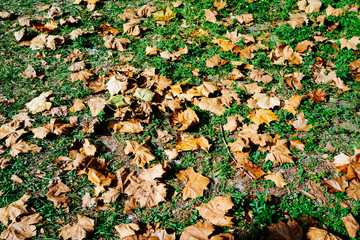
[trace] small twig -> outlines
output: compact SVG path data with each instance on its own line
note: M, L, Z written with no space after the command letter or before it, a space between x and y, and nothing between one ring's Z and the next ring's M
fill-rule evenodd
M236 166L237 167L242 170L245 174L246 175L252 179L253 181L253 178L243 167L237 166L237 161L233 156L228 146L226 141L222 123L221 122L219 123L222 137L224 143L227 151L231 159L235 162Z

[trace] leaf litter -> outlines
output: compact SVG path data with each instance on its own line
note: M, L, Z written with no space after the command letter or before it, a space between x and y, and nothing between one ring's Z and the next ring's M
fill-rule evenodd
M68 71L72 72L67 80L73 83L80 81L91 94L86 98L70 97L69 111L77 116L86 115L93 120L79 126L75 115L68 118L67 106L57 106L55 91L33 92L38 95L23 104L25 114L35 117L52 115L49 124L33 127L28 115L24 115L0 126L0 140L5 143L0 147L1 169L9 169L20 154L43 154L43 148L33 143L34 139L46 140L51 137L58 138L62 135L72 135L80 129L87 137L73 140L67 156L59 156L56 160L59 174L63 177L74 170L76 176L85 175L93 188L93 198L88 192L82 199L82 207L106 211L108 204L115 202L123 206L122 213L131 214L138 209L150 209L167 204L170 198L177 195L169 184L175 177L182 182L181 191L182 201L197 210L202 219L182 227L177 234L182 239L234 239L233 230L227 233L220 231L216 226L225 226L231 229L237 221L232 215L237 203L232 196L218 196L213 192L218 180L216 176L210 174L199 166L185 167L174 167L173 162L185 156L185 152L210 154L220 147L227 148L232 168L240 173L238 177L254 181L261 179L273 182L275 188L283 189L290 185L290 177L277 167L289 164L293 166L298 162L290 148L303 153L307 148L306 140L289 139L299 135L283 136L266 131L267 127L282 123L298 132L311 132L314 127L301 108L306 100L320 105L328 101L329 87L334 88L341 94L352 90L349 79L342 78L332 62L321 60L309 67L311 75L300 72L276 73L250 64L257 54L267 53L270 64L290 67L303 66L309 53L315 51L319 42L324 43L338 42L341 50L358 51L359 37L355 36L330 40L320 32L315 32L313 39L301 41L294 48L288 43L280 43L270 46L263 36L255 36L239 33L234 24L247 28L258 20L252 13L224 17L222 13L231 5L224 1L214 1L210 9L204 9L203 23L233 28L221 38L214 38L210 41L222 50L202 60L201 68L191 68L194 76L199 77L206 68L211 71L233 66L232 71L227 77L216 82L209 80L211 76L205 76L200 85L188 80L180 82L159 73L159 69L139 69L129 64L113 66L104 74L91 66L80 51L74 50L64 62L71 61ZM72 24L79 28L79 17L67 16L67 12L56 6L41 7L38 11L47 11L38 23L31 18L19 18L18 22L23 28L13 33L17 45L42 53L66 48L68 44L86 36L99 35L110 54L128 52L139 38L146 36L151 30L142 23L151 22L166 29L181 17L178 9L189 4L180 0L162 8L146 5L134 9L125 9L118 17L126 22L118 29L105 22L88 30L80 28L75 29L69 34L62 34L62 29ZM34 237L38 234L36 228L44 219L32 208L25 204L31 195L24 195L20 199L1 208L0 220L5 227L0 236L3 239L24 239ZM342 153L334 157L333 166L342 176L321 179L329 193L344 192L348 199L360 200L359 151L356 147L353 157ZM300 239L306 235L308 239L341 239L327 230L315 227L303 228L297 223L302 219L289 219L268 225L268 239ZM343 17L346 11L357 12L359 7L349 6L342 8L324 7L320 0L302 0L297 2L298 13L290 15L290 21L285 22L293 29L306 27L313 13L324 11L324 19L330 16ZM95 142L99 121L108 132L127 138L121 143L127 163L114 170L109 161L101 155L102 150ZM161 222L156 222L154 226L127 222L113 227L121 239L175 239L176 235L160 227ZM67 224L58 229L58 237L65 239L87 239L98 227L94 219L78 214L76 223ZM57 175L49 181L46 197L57 208L70 213L73 207L68 196L76 186L66 186ZM150 58L160 57L164 62L178 64L192 54L194 42L190 41L185 45L164 51L160 44L146 47L144 54ZM158 138L162 143L162 151L168 156L169 162L161 158L156 143L150 141L151 137L141 137L158 112L162 112L168 117L171 133L161 130L165 126L156 125ZM225 145L218 145L216 138L195 131L206 122L203 112L227 121L226 125L218 124L215 135L221 131ZM350 213L340 219L350 237L356 237L359 227L358 220ZM103 6L101 0L77 0L72 3L84 7L96 17L104 17L97 10ZM29 64L19 76L30 81L42 80L44 75L38 71L39 66ZM284 84L291 93L286 99L272 88L268 87L277 82L279 73L283 77ZM248 114L228 114L234 105L247 105L251 110ZM251 155L258 152L264 153L263 162L269 162L274 172L265 169L264 164L254 161ZM358 81L359 64L354 59L349 66L352 76ZM305 84L309 79L320 87L304 93ZM209 36L207 30L198 29L192 35L196 37ZM292 120L284 122L281 115L282 110L292 114ZM196 205L194 201L215 195L209 202ZM2 11L0 15L1 19L11 19L13 13ZM234 138L232 142L226 140L223 131ZM23 180L16 175L12 175L16 182L22 184ZM223 52L241 58L235 61ZM112 121L101 122L104 115ZM305 195L312 198L313 194L303 191ZM132 62L132 56L122 62ZM242 209L251 217L252 212ZM245 93L240 96L239 89Z

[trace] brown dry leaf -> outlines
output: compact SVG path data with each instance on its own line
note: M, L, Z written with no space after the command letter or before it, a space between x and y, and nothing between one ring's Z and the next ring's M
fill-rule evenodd
M216 8L216 11L218 11L222 9L226 6L226 1L221 0L220 2L214 1L213 6L214 7Z
M171 117L171 124L174 125L178 123L182 124L181 125L181 127L176 130L181 131L183 131L188 129L198 124L199 124L200 121L195 111L190 108L187 108L187 109L181 112L178 112L174 114L175 115Z
M276 116L276 114L272 111L270 110L258 109L254 112L256 113L251 113L248 115L249 119L255 123L257 125L261 125L259 124L265 123L268 125L269 125L271 121L279 121L279 120Z
M348 188L346 190L347 196L350 198L357 200L357 201L360 200L360 183L357 179L353 179L350 183Z
M118 123L114 124L113 128L115 132L116 131L122 133L136 133L143 132L144 130L143 126L141 125L141 121L136 119L131 119L133 120L126 121L122 121Z
M84 171L81 171L77 173L80 174L87 174L89 180L96 185L96 186L94 190L95 195L98 196L101 191L102 193L105 189L105 187L108 187L116 177L113 175L109 173L109 171L108 167L107 167L104 159L96 158L91 158L91 159L87 164Z
M286 224L282 221L276 224L272 223L269 228L269 234L267 238L265 239L270 240L301 240L303 236L303 233L302 228L297 222L293 220L289 220Z
M227 197L220 196L213 198L211 201L196 208L199 212L200 216L201 216L206 220L217 226L225 226L230 227L233 225L232 221L232 217L225 216L225 215L234 205L230 197Z
M329 5L326 9L326 16L333 16L338 17L344 14L346 12L343 9L339 8L335 9L331 6Z
M37 75L37 74L35 70L32 65L29 64L25 70L24 72L20 73L20 76L24 78L28 78L32 79L38 76Z
M310 13L319 12L322 5L321 1L319 0L302 0L298 2L299 10L302 10L306 12L306 13Z
M115 230L117 231L117 237L120 237L121 239L125 239L130 236L136 235L136 232L140 230L140 228L138 224L136 223L124 224L125 223L115 226Z
M131 141L127 140L126 143L127 144L124 150L125 154L134 154L135 158L134 156L133 162L139 166L144 167L146 164L155 159L155 157L152 153L151 148L145 143L139 144L139 143L135 141Z
M16 222L17 217L24 214L29 214L29 212L25 203L31 196L25 194L18 200L14 202L9 205L2 208L0 208L0 221L3 225L8 226L9 221L14 222Z
M23 181L19 176L15 175L11 175L10 181L11 180L17 183L22 184L23 182Z
M222 39L216 39L212 40L212 43L219 45L220 48L224 51L230 51L236 46L232 43L233 42L228 40Z
M32 114L39 113L37 112L42 112L51 108L52 104L51 102L47 102L47 98L54 92L51 91L47 91L49 92L44 92L39 96L30 101L31 102L26 103L26 106Z
M300 151L304 151L305 150L305 146L301 141L297 140L291 140L290 143L291 148L292 148L296 149Z
M232 132L236 131L239 125L242 121L244 119L240 114L236 114L236 115L229 116L225 119L227 119L227 123L223 126L223 129L226 131Z
M356 238L357 232L358 232L360 227L358 223L355 219L352 214L348 214L347 216L341 218L342 222L343 222L348 233L351 238Z
M11 158L0 158L0 168L3 169L7 168L9 165L6 163L9 163L11 160Z
M85 83L89 82L86 80L89 80L90 76L94 75L90 72L90 70L85 69L85 70L77 72L71 74L70 77L72 82L79 81L77 80L84 81Z
M125 21L127 20L131 20L132 19L137 18L137 16L134 10L130 9L125 9L123 13L119 15L119 18Z
M204 110L209 111L217 115L222 115L225 110L225 108L221 100L221 98L211 98L203 97L199 99L201 100L195 99L193 100L193 104L197 106L201 109Z
M342 240L342 239L338 237L323 229L321 229L314 227L310 227L306 235L309 240L320 240L318 239L325 240Z
M194 167L192 167L185 170L183 170L176 174L176 177L186 184L186 185L182 192L183 194L183 199L185 200L188 198L192 198L194 199L200 196L203 196L203 191L207 189L207 185L210 183L210 179L206 177L202 176L202 174L200 173L196 173L193 168Z
M1 11L0 14L0 18L4 19L9 18L10 18L12 14L6 11Z
M251 79L257 82L264 82L262 83L267 84L273 80L272 74L267 73L263 70L258 69L254 69L251 71L250 78Z
M68 207L67 203L69 199L68 198L64 193L72 191L71 190L71 189L63 183L61 181L59 178L54 178L56 179L52 179L47 187L49 188L49 190L46 195L48 200L52 201L54 203L54 207L56 208L60 208L61 205L63 208L67 208Z
M295 71L290 77L286 78L286 85L294 90L295 89L297 89L302 90L302 86L301 81L302 79L305 75L299 71Z
M20 129L8 135L6 141L5 139L6 147L12 147L20 138L23 134L27 133L28 132L23 129Z
M347 49L351 50L351 49L356 51L357 50L358 50L357 46L360 42L360 38L358 37L352 37L352 38L348 40L345 38L341 38L340 41L341 45L341 49L347 48Z
M176 8L182 5L184 3L181 1L174 1L176 2L172 2L173 7Z
M283 108L285 110L295 115L296 115L296 109L300 106L301 102L301 101L303 97L297 94L292 97L284 101L285 104Z
M252 23L254 19L253 18L253 14L243 14L245 15L240 15L234 16L241 25L253 24Z
M83 61L79 61L81 62L77 62L70 66L68 69L73 72L83 70L85 67L85 62Z
M23 240L31 238L36 236L37 233L35 224L41 222L42 218L39 213L28 213L31 215L26 215L21 217L18 221L11 223L7 229L3 231L0 235L0 239Z
M107 35L103 37L105 42L104 44L107 48L120 51L121 52L127 51L126 50L127 46L132 42L127 38L113 38L115 37L111 35Z
M271 97L266 94L261 93L257 93L253 95L253 100L254 98L257 102L256 101L257 106L263 109L270 109L275 107L276 106L280 106L280 99L276 97Z
M89 100L88 105L90 109L92 116L96 116L101 112L102 112L106 105L106 100L102 98L98 97L94 97Z
M226 64L227 62L227 61L221 58L216 54L217 55L215 55L206 61L206 67L213 68L216 66L222 66Z
M117 198L118 198L121 193L120 191L114 188L109 188L108 191L104 192L99 199L103 200L104 203L110 203L115 202Z
M197 91L201 93L203 95L207 97L209 97L210 94L220 90L220 86L219 88L215 83L207 81L203 81L203 83L199 86L197 87Z
M210 239L207 237L212 234L215 229L213 225L209 222L203 222L205 223L199 222L194 225L184 228L184 229L180 237L180 240L205 240Z
M297 27L295 26L302 27L307 21L307 15L303 13L299 13L293 14L290 13L290 20L285 23L287 23L294 29Z
M311 49L315 44L310 41L306 40L303 41L299 43L298 44L296 47L296 51L300 53L302 53L308 50L312 50Z
M326 102L327 100L327 98L328 94L321 89L316 89L312 90L313 91L307 93L307 94L311 101L318 102Z
M151 46L147 46L145 51L146 51L145 55L148 56L152 56L157 55L159 50L156 46L152 47Z
M79 150L79 151L87 156L94 156L97 150L95 145L91 144L92 143L88 140L90 139L85 138L84 140L84 144L83 145Z
M72 99L73 106L69 109L70 112L75 113L78 111L81 111L86 109L86 107L84 103L83 104L83 99L78 99L74 98L76 99Z
M204 10L205 12L205 20L209 22L211 22L217 24L218 24L216 18L217 12L209 10L210 9L206 9Z
M91 233L94 231L94 220L85 216L81 215L77 215L78 221L77 219L77 223L72 226L69 224L64 226L59 229L60 230L60 234L59 236L64 239L68 239L70 238L74 240L78 240L85 239L89 236L87 235Z
M16 157L17 155L21 153L25 153L30 151L32 153L38 153L40 152L42 148L37 146L37 145L21 140L20 141L11 146L10 154L12 157Z
M156 11L156 7L148 5L145 5L143 6L139 9L138 9L137 13L139 17L150 17L152 13Z
M42 127L37 127L39 128L35 128L31 130L34 134L34 138L43 139L50 133L50 130L48 128Z
M327 190L331 193L342 192L346 191L345 190L349 185L349 184L344 176L342 177L336 176L332 179L324 179L324 183L331 189Z
M161 164L158 164L153 167L144 170L137 176L132 175L129 179L130 183L125 190L125 193L132 197L138 203L141 208L145 207L150 208L157 205L161 202L165 201L166 193L167 191L165 183L160 183L157 179L162 177L165 172Z
M289 121L291 126L293 126L294 127L296 131L309 131L312 127L312 125L310 124L305 124L307 123L307 119L304 117L304 113L303 111L299 114L298 114L295 120Z
M127 78L126 77L122 75L117 75L119 76L113 75L110 80L106 83L107 89L112 97L120 92L123 94L127 89L127 87L128 83L126 82ZM122 80L124 81L119 81Z
M195 150L199 148L207 152L209 151L210 147L211 146L206 138L202 136L198 137L195 137L191 135L185 134L181 134L176 141L176 144L175 149L176 149L180 151L191 151Z
M269 160L273 162L274 165L288 163L294 163L294 161L292 159L291 153L286 144L289 141L285 139L285 140L276 139L276 144L272 146L270 146L270 151L267 155L265 159L265 160Z
M275 172L277 173L273 173L267 174L265 177L264 175L264 179L273 181L277 187L282 188L287 185L287 184L284 179L283 176L284 175L280 172Z
M273 63L277 65L281 64L285 64L285 62L288 62L289 64L300 65L302 62L302 58L300 54L296 52L293 51L293 49L285 44L281 44L271 51L270 55L270 59Z

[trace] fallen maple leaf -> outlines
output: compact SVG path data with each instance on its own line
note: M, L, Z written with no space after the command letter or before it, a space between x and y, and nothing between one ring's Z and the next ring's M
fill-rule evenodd
M346 48L350 50L358 50L357 46L360 42L360 38L358 37L352 37L352 38L348 40L345 38L341 38L340 41L341 47L340 45L341 49L342 49Z
M342 239L338 237L323 229L321 229L314 227L310 227L306 235L309 240L317 240L321 239L326 240L342 240Z
M25 153L30 151L32 153L38 153L40 152L42 148L37 146L37 145L21 140L20 141L11 146L10 154L12 157L16 157L17 155L21 153Z
M321 89L316 89L312 90L313 91L307 93L307 94L311 101L318 102L326 102L327 100L327 98L328 94Z
M251 79L257 82L264 82L262 83L267 84L273 80L272 74L267 73L263 70L257 69L253 69L250 75L250 79Z
M148 169L145 169L137 176L134 175L129 177L130 183L125 189L125 193L132 197L138 203L141 208L145 207L150 208L159 204L160 202L165 201L166 193L167 191L165 183L160 183L157 179L161 177L165 172L161 164L158 164L153 167Z
M155 157L152 153L151 148L145 143L139 144L138 142L134 141L128 141L127 139L126 144L127 144L124 151L126 153L124 154L129 154L133 153L135 156L133 162L139 166L144 167L146 164L155 159Z
M25 70L24 72L20 73L20 76L24 78L28 78L32 79L38 76L37 75L37 74L35 70L31 64L29 64Z
M296 52L293 51L293 49L285 44L281 44L271 51L270 55L270 59L273 63L277 65L280 64L285 64L286 61L290 64L300 65L302 62L302 58L300 54Z
M187 109L181 112L174 113L170 120L172 125L179 123L181 124L181 127L176 130L180 131L183 131L188 129L198 124L199 124L200 121L195 111L190 108L187 108Z
M206 67L213 68L216 66L222 66L226 64L227 62L226 60L221 58L216 54L217 55L215 55L206 61Z
M203 217L206 220L217 226L226 226L230 227L233 225L232 221L232 217L225 216L225 215L234 205L232 202L230 197L227 197L220 196L213 198L211 201L196 208L199 212L199 215Z
M122 239L126 239L126 238L137 234L135 233L141 229L137 223L124 224L124 223L116 226L115 225L115 229L117 232L117 237L120 237Z
M293 126L294 127L296 131L309 131L312 127L312 125L307 123L308 120L304 117L304 113L303 111L299 114L298 114L295 120L289 121L291 126Z
M315 44L307 40L305 40L299 43L298 44L296 47L296 51L300 53L302 53L310 49L311 51L311 49Z
M321 8L322 4L323 3L319 0L302 0L298 2L299 10L303 10L307 13L310 13L319 12Z
M47 102L47 98L54 92L50 91L47 91L49 92L44 92L39 96L35 98L26 104L26 106L32 114L39 113L37 112L42 112L51 108L52 104L51 102Z
M301 141L297 140L291 140L290 142L291 148L297 149L298 150L303 151L305 150L305 146Z
M90 109L92 116L96 116L102 112L106 105L106 100L102 98L98 97L94 97L89 100L88 105Z
M70 112L75 113L78 111L85 110L86 108L85 104L84 104L82 99L72 99L73 106L69 109Z
M151 6L147 4L147 5L142 6L141 8L137 10L137 13L139 17L150 17L152 13L156 11L156 7L152 6Z
M303 97L297 94L292 97L286 100L285 99L285 104L283 108L285 110L293 114L294 115L296 115L296 110L300 105L301 101Z
M350 183L348 188L346 190L347 196L350 198L357 200L357 201L360 200L360 183L357 179L353 179Z
M207 186L210 182L210 179L206 177L202 176L202 174L200 173L196 173L193 168L194 167L192 167L185 170L183 170L176 174L176 177L186 184L185 188L183 190L183 199L185 200L188 198L192 198L194 199L200 196L203 196L203 191L207 189L206 185Z
M285 23L287 23L294 29L297 27L295 26L302 27L307 20L307 15L303 13L299 13L293 14L290 13L290 20Z
M181 134L176 141L176 144L175 149L182 151L192 151L197 149L200 148L205 151L208 152L211 146L206 138L202 136L198 137L195 137L191 135L185 134Z
M141 125L141 121L134 119L132 120L119 122L119 123L114 124L113 128L115 132L116 131L122 133L136 133L143 132L144 130L143 126Z
M210 234L212 234L215 229L213 225L209 222L203 222L205 223L199 222L194 225L184 228L184 229L180 237L180 240L207 240Z
M205 12L205 20L209 22L211 22L217 24L217 22L216 18L217 12L209 10L210 9L206 9L204 10Z
M74 240L79 240L87 238L89 234L93 232L94 230L94 220L85 216L81 215L77 215L78 221L77 219L77 223L71 226L70 224L64 226L60 228L60 234L59 236L64 239L68 239L70 238Z
M63 183L61 181L59 178L54 178L56 179L52 179L47 187L49 188L49 190L46 195L48 200L52 201L54 203L54 207L56 208L60 208L61 205L64 209L68 208L67 201L68 201L68 197L64 194L62 193L70 192L71 190L70 188Z
M264 179L273 181L277 187L282 188L286 185L287 185L287 184L284 179L283 176L284 175L280 172L277 172L275 173L266 174L268 175L264 176Z
M276 106L280 106L280 99L276 97L271 97L266 94L261 93L257 93L253 95L253 100L254 98L257 102L256 101L257 106L258 106L262 109L270 109L275 107Z
M293 220L289 220L286 224L282 221L276 224L272 223L269 228L269 234L267 238L265 239L270 240L301 240L303 236L303 233L302 228L297 222Z
M17 222L15 222L11 223L9 227L0 234L0 239L15 239L24 240L30 238L35 237L37 233L36 230L36 226L33 225L39 223L42 219L42 217L37 213L32 213L34 214L22 216Z
M213 5L216 9L216 11L218 11L222 9L226 6L226 1L221 0L220 2L214 1Z
M287 141L286 139L284 140L277 139L276 142L276 144L272 146L270 146L270 151L267 155L265 159L265 160L269 160L273 162L275 164L294 163L292 159L291 153L290 151L286 145Z
M212 40L212 43L217 44L218 44L220 48L224 51L231 51L235 46L235 44L231 43L233 42L228 40L222 39L216 39Z
M254 112L256 113L250 113L248 116L251 121L252 121L257 125L261 125L259 124L266 123L268 126L271 121L279 121L279 120L276 116L276 114L272 111L270 110L258 109Z
M209 111L217 115L223 115L223 113L225 110L225 108L221 100L221 98L211 98L203 97L199 99L201 100L195 99L194 99L193 103L201 109L204 110Z
M327 190L331 193L342 192L344 192L349 185L349 184L344 176L341 177L337 176L336 176L332 179L324 179L325 184L331 189Z
M341 218L342 222L343 222L348 233L351 238L356 238L357 232L359 231L360 227L358 223L355 219L352 214L349 214L344 217Z
M32 196L24 194L19 200L18 200L2 208L0 208L0 222L6 226L8 226L9 221L14 222L16 222L16 218L21 215L24 214L28 214L29 212L27 209L27 205L24 203Z

